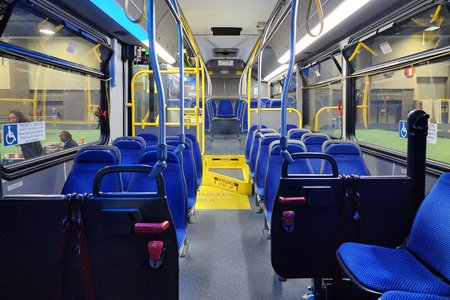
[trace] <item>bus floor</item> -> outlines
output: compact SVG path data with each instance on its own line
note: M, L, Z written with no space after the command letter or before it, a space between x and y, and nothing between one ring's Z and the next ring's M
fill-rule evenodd
M266 240L262 234L263 215L255 213L253 209L243 210L196 210L197 218L196 223L188 225L187 234L189 245L187 256L179 259L180 273L180 299L186 300L197 299L301 299L301 296L307 293L307 289L311 282L310 279L289 279L285 281L279 280L271 265L270 246L270 240Z
M199 299L217 300L226 299L256 299L260 300L283 299L300 299L302 295L307 294L307 288L311 283L310 279L290 279L286 281L280 281L272 268L270 252L271 245L270 240L266 240L262 235L263 215L255 213L253 207L253 196L248 196L249 205L245 205L246 209L216 209L196 209L196 222L189 225L187 229L188 249L187 256L179 259L180 277L180 299L184 300ZM244 155L246 135L235 131L225 132L225 126L216 132L207 134L205 138L205 155Z

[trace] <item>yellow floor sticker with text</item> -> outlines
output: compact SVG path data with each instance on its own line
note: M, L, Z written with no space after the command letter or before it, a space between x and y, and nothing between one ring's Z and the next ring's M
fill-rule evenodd
M203 209L250 209L250 205L249 201L248 196L217 188L208 186L202 186L197 194L197 198L195 208L200 210Z

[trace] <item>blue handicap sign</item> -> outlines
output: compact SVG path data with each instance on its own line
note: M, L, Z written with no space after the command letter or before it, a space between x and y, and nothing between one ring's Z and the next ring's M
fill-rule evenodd
M407 121L403 120L400 120L399 123L399 137L402 138L407 138L408 134L407 129Z
M17 145L18 143L18 125L16 124L4 124L3 127L3 138L4 146L8 146Z

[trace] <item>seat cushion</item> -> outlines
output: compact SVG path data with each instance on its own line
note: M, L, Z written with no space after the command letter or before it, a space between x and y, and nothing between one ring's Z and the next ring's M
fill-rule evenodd
M382 292L394 290L441 295L450 295L450 286L442 281L426 268L407 250L403 248L398 248L394 249L377 246L354 243L343 243L338 250L338 258L349 276L366 289L376 292Z
M408 292L396 291L391 291L384 293L381 298L381 300L445 300L450 298L450 295L445 296L441 296L429 294L412 293Z

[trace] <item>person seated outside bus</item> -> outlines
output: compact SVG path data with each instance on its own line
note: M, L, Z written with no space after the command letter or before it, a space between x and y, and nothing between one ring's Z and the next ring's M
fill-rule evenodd
M43 148L40 142L36 140L36 142L27 143L19 145L24 158L27 159L42 155L43 153ZM11 123L17 123L30 122L23 114L23 113L17 110L11 110L8 115L8 122Z
M78 143L74 140L73 139L71 133L68 131L62 130L64 131L60 131L59 137L61 142L63 142L64 143L63 150L74 147L78 147Z

